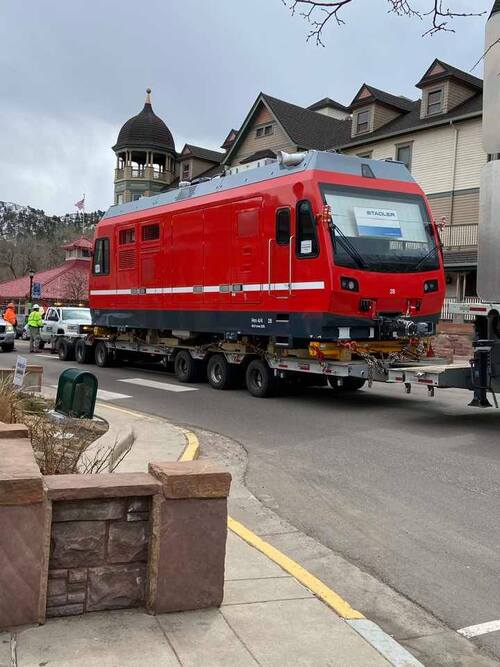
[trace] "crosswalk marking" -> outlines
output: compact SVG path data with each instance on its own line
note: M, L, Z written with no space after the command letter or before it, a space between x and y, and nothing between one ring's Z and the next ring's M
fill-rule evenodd
M198 388L192 387L188 387L175 384L168 383L145 379L146 378L127 378L125 379L119 379L118 381L130 384L135 385L177 393L194 391L198 391Z
M99 389L98 388L97 397L98 400L110 401L117 400L133 398L130 395ZM57 385L51 385L51 387L56 388L59 386Z

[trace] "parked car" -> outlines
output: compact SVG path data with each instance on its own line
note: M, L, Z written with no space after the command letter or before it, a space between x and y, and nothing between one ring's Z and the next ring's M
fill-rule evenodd
M41 331L41 340L43 344L50 343L54 351L56 349L58 337L64 336L68 337L77 336L83 332L83 327L88 327L91 323L90 309L82 307L49 307L45 315L44 325Z
M16 336L15 327L11 324L7 322L2 318L0 318L0 348L5 352L9 352L14 350L15 340Z

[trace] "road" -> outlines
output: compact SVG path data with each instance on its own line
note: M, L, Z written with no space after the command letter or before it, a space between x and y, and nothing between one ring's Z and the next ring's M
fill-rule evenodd
M500 620L500 578L499 573L500 527L500 411L468 408L469 393L448 389L429 399L423 389L407 396L400 386L378 386L340 397L326 388L312 388L299 395L289 395L265 400L252 398L243 390L218 393L205 384L181 385L165 371L130 367L99 369L93 366L105 399L122 406L166 417L172 421L221 433L244 444L249 456L247 483L256 496L297 527L428 610L453 629ZM68 365L47 354L29 358L44 365L44 384L55 385L60 372ZM500 630L473 639L500 658ZM14 363L16 353L2 354L3 365ZM17 342L18 353L26 353L26 343Z

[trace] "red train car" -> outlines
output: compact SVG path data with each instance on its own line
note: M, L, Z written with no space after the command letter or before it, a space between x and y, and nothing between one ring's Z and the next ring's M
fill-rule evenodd
M303 341L372 340L403 338L414 333L432 334L441 310L445 286L439 236L425 195L402 163L368 160L336 154L313 151L287 157L262 167L198 183L188 184L162 194L111 208L97 226L90 289L90 303L94 325L122 330L158 331L180 336L227 340L243 337L271 340L278 345L298 347Z

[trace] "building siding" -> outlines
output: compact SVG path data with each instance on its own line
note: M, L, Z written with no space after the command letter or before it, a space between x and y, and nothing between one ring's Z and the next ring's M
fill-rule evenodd
M230 166L240 164L242 160L248 157L257 151L269 149L275 151L280 150L284 150L288 152L293 152L297 150L297 146L291 142L289 138L276 121L273 115L266 108L259 111L252 124L248 126L246 134L241 143L238 149L232 158ZM268 136L256 137L256 127L268 122L272 122L273 126L273 134Z
M456 81L450 80L445 90L445 107L446 111L449 111L461 104L474 95L476 93L467 86L463 86Z
M373 132L391 121L401 114L397 111L383 106L378 104L374 104L373 121Z

